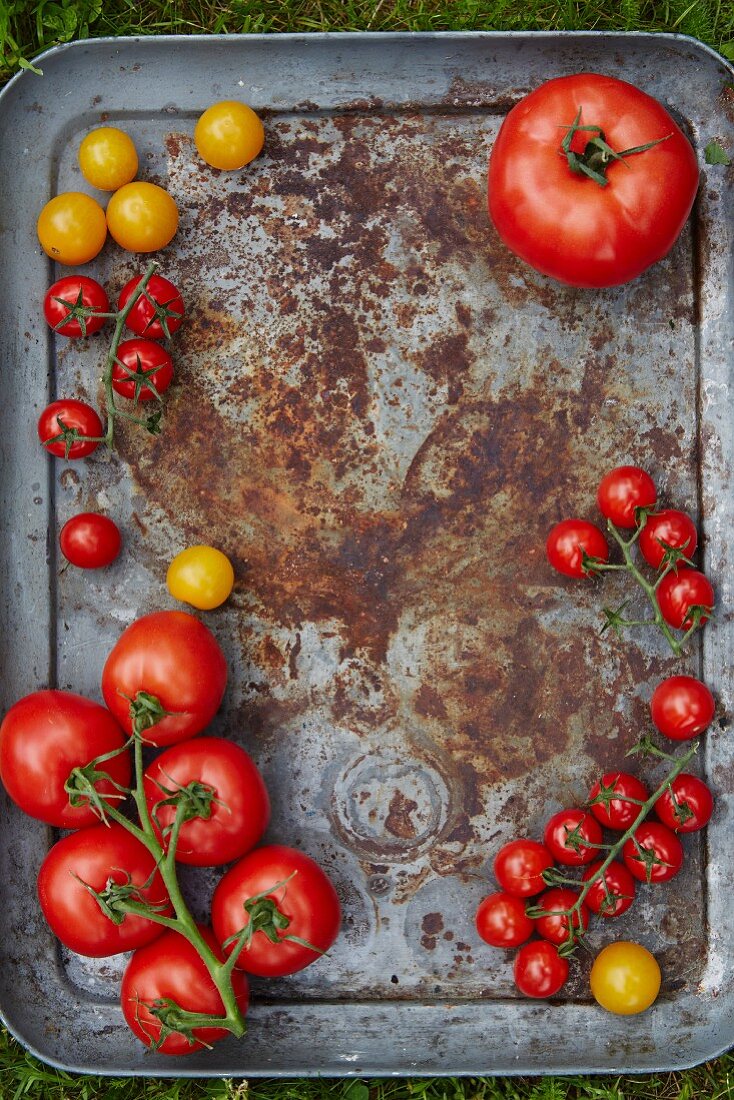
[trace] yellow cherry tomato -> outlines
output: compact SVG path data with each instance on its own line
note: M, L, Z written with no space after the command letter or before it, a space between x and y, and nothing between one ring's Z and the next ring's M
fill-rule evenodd
M195 545L184 550L174 557L168 568L166 581L168 589L174 598L202 610L209 610L220 606L230 595L234 582L234 573L232 565L226 555L216 548L206 545Z
M84 177L92 186L105 191L114 191L135 178L138 168L138 158L134 143L128 134L115 127L98 127L85 136L81 143L78 154L79 166Z
M661 982L661 971L655 958L644 946L628 941L620 941L607 945L596 957L590 975L591 991L598 1003L609 1012L621 1015L631 1015L639 1013L650 1007L657 998Z
M107 226L112 237L121 247L129 251L147 253L163 248L173 239L178 226L178 210L172 197L160 186L148 182L136 181L123 185L111 196L107 208Z
M254 111L247 105L238 101L222 101L211 106L201 115L195 127L194 140L199 154L206 163L218 169L233 170L241 168L255 158L262 150L265 136L262 122Z
M40 244L46 254L63 265L79 265L89 262L100 252L106 240L107 228L104 210L92 197L80 192L64 192L51 199L43 208L37 221L37 231Z

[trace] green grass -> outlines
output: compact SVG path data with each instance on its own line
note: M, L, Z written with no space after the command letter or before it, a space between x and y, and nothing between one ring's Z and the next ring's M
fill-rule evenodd
M0 0L0 85L42 51L62 42L93 36L167 34L340 31L535 30L634 30L680 32L699 38L729 57L734 57L734 0L671 0L656 3L634 0L606 3L602 0L261 0L211 0L159 2L128 0ZM174 1080L74 1076L42 1065L0 1028L0 1100L258 1100L624 1100L734 1100L734 1053L685 1072L641 1076L514 1078L437 1078L357 1080Z

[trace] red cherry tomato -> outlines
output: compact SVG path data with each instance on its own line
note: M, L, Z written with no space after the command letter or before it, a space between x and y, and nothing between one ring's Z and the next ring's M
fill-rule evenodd
M641 468L631 465L626 465L615 468L604 476L597 491L597 502L601 513L617 527L626 528L635 527L637 522L636 509L653 506L657 499L657 492L652 478Z
M684 552L686 558L690 559L697 549L697 530L692 520L686 513L676 510L669 509L658 512L649 513L638 539L640 550L646 562L655 569L659 569L663 563L667 546Z
M567 519L556 524L549 533L546 543L546 555L551 566L562 574L577 578L593 575L593 561L584 566L585 557L606 563L609 558L609 550L605 537L599 528L590 522L580 519Z
M679 675L667 678L656 687L650 703L651 717L656 728L663 734L671 739L681 741L693 738L704 732L713 719L715 712L715 700L707 686L692 676Z
M144 339L131 339L121 343L118 348L112 374L112 385L115 392L126 398L140 402L153 400L168 389L175 375L171 357L162 345L152 340Z
M515 959L514 968L514 977L516 986L524 995L534 998L552 997L561 989L567 979L569 971L568 961L559 955L557 946L545 939L531 941L520 947Z
M712 816L714 805L713 795L705 782L696 776L688 773L680 773L669 785L665 791L655 803L655 810L662 823L677 833L687 833L699 830L707 824Z
M53 402L44 409L38 421L38 436L48 452L58 457L76 459L88 456L97 448L104 434L102 422L93 407L79 400L67 398ZM91 437L77 440L77 436Z
M582 809L570 808L558 812L551 817L546 826L544 834L544 844L556 861L563 864L576 866L591 862L598 857L598 846L602 844L603 836L601 825L591 813Z
M633 837L624 844L622 854L626 867L635 878L643 882L666 882L678 873L683 863L683 849L680 841L673 831L666 826L653 821L646 820L636 830Z
M595 880L585 897L585 901L589 909L596 914L609 919L619 916L631 907L635 894L635 880L625 865L614 859L600 877ZM600 870L604 861L599 859L586 868L582 876L582 881L586 882Z
M144 292L137 300L127 316L125 323L129 329L137 335L153 340L166 338L176 332L182 323L185 311L184 303L180 293L173 283L160 275L154 274L147 283ZM130 279L121 292L118 301L118 310L124 309L143 275Z
M511 841L504 845L495 856L493 868L496 879L503 891L517 897L530 897L544 890L547 886L542 877L543 871L553 866L553 858L549 851L540 843L530 839L523 838Z
M594 783L589 793L588 803L602 795L601 801L595 802L589 808L603 827L625 831L634 823L640 811L640 804L647 802L648 794L646 786L636 776L622 772L610 772Z
M569 888L555 887L548 890L539 897L534 907L545 910L548 915L535 917L537 933L558 947L569 940L570 920L568 914L578 899L578 892ZM573 927L577 933L584 933L588 926L588 909L585 903L581 903L580 909L573 914Z
M104 288L96 281L86 276L70 275L58 280L51 285L45 294L43 310L46 321L54 331L68 338L76 338L93 334L102 328L106 319L103 315L109 313L110 303Z
M694 623L694 608L702 608L709 612L713 610L715 599L712 585L702 572L687 567L680 567L676 572L672 570L663 577L657 589L657 597L658 605L665 621L673 628L688 630ZM709 615L702 612L698 620L701 624L708 620Z
M66 559L72 564L80 568L98 568L107 566L118 557L121 547L121 536L117 525L108 517L97 513L85 512L71 517L62 527L59 538L61 551Z
M525 904L522 898L503 892L497 892L484 898L478 907L475 919L476 928L482 940L492 946L499 948L514 948L527 941L534 931L534 922L526 914Z

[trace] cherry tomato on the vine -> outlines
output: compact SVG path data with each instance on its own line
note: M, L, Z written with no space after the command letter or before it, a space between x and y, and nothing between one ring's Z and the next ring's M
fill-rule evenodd
M647 472L637 466L623 465L612 470L603 477L597 492L597 503L602 514L618 527L627 528L636 526L636 508L652 507L657 501L657 493L654 482Z
M708 687L698 679L687 675L676 675L663 680L654 690L650 704L651 718L656 728L663 734L671 739L680 741L690 739L699 735L710 725L715 713L715 700Z
M62 528L59 537L60 548L65 558L72 564L80 568L91 569L105 567L118 557L121 547L121 537L119 529L112 519L99 513L86 512L77 514L69 519Z
M162 345L150 339L135 338L121 342L118 347L112 374L112 385L115 392L126 398L139 402L146 402L154 399L168 389L173 379L174 373L173 363L170 355Z
M532 940L520 947L514 962L514 978L517 988L526 996L536 998L545 998L553 996L561 989L568 977L569 967L567 959L559 955L557 946L546 939Z
M683 863L683 849L680 841L673 831L665 825L647 819L636 829L634 834L622 847L622 856L625 866L637 880L648 883L668 881L678 873Z
M627 941L618 941L608 945L596 956L590 975L591 992L600 1006L612 1013L622 1015L632 1015L644 1011L652 1005L657 997L661 982L660 968L653 955L641 945Z
M639 814L641 804L647 801L648 792L644 783L632 774L621 772L609 772L594 783L589 793L588 800L592 812L603 827L625 831L631 826ZM601 796L601 801L593 802Z
M44 409L39 418L38 425L38 436L48 452L56 456L73 460L88 456L100 445L104 432L103 425L95 409L87 403L77 399L65 398L53 402ZM75 435L89 437L84 439L76 439Z
M521 838L506 843L497 853L494 859L493 868L496 880L503 891L518 897L531 897L547 888L541 873L554 865L553 857L546 847L540 842L525 838Z
M78 151L78 158L82 175L92 186L104 191L114 191L133 180L138 170L138 158L134 143L128 134L116 127L104 126L93 129L83 138Z
M657 589L657 601L662 615L669 626L687 631L694 623L695 608L705 609L698 613L698 623L703 624L709 617L709 613L713 611L715 600L713 588L707 577L699 571L688 567L681 567L676 571L672 570L663 577Z
M714 804L712 792L706 783L696 776L688 773L680 773L669 785L662 795L655 801L655 810L661 822L677 833L687 833L699 830L707 824L712 816Z
M46 321L54 331L68 338L76 338L93 334L102 328L110 309L109 299L103 287L95 280L86 276L68 275L51 284L45 295L43 308Z
M568 914L578 899L578 892L570 888L554 887L544 892L537 900L534 907L545 910L547 915L535 917L536 931L544 938L559 947L568 940L571 921ZM583 902L578 910L573 913L573 927L577 934L585 932L588 926L588 908Z
M221 605L230 596L234 583L234 571L231 563L224 553L214 547L205 545L195 545L187 548L176 555L168 567L166 579L167 587L174 598L202 610L211 610Z
M640 550L646 562L655 569L659 569L663 563L667 546L682 552L690 560L697 547L697 531L692 519L684 512L672 509L666 509L658 512L649 513L638 539Z
M111 235L118 245L129 251L146 253L162 249L173 239L178 227L178 212L175 201L168 192L156 184L140 181L125 184L114 192L108 203L106 214L107 226Z
M215 168L225 170L240 169L254 159L262 150L265 135L261 120L249 106L239 101L226 100L214 104L205 110L196 123L194 134L194 141L199 154L206 163Z
M585 901L589 909L596 914L606 918L614 918L627 911L633 903L636 888L635 880L625 865L614 859L602 874L593 883L586 894ZM592 878L601 868L604 861L598 860L586 867L581 880L585 882Z
M546 555L551 566L562 574L577 578L593 575L593 560L584 567L585 557L605 563L609 560L609 549L605 536L597 526L590 522L582 519L568 519L560 522L551 529L546 542Z
M526 906L522 898L503 892L496 892L484 898L478 907L475 917L475 923L477 931L482 940L492 946L499 948L514 948L527 941L533 932L535 924L526 914Z
M590 862L597 858L598 852L603 839L602 827L592 813L582 809L570 808L559 811L549 819L544 832L544 844L555 860L563 864L577 866Z
M97 256L106 241L107 227L104 210L93 198L81 192L64 192L52 198L43 208L37 222L37 231L40 244L46 254L59 263L70 266L85 264Z
M175 285L161 275L153 274L147 283L143 292L133 305L126 317L125 324L135 334L153 340L158 340L169 337L179 328L183 321L185 309L182 297ZM133 277L123 288L118 299L118 310L123 311L143 276Z

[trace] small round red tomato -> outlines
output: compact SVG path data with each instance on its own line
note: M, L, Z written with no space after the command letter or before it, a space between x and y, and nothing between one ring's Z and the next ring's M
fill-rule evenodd
M517 897L529 897L539 893L547 887L542 876L543 872L553 866L553 858L549 851L539 842L524 837L509 842L502 847L495 856L493 868L496 879L503 891Z
M601 825L608 828L626 831L633 823L639 814L641 804L647 801L648 793L646 786L636 776L622 772L610 772L594 783L589 793L588 800L592 812Z
M697 530L692 520L686 513L673 509L668 509L648 514L637 541L644 560L655 569L659 569L663 563L667 547L680 551L690 560L697 547Z
M602 1008L616 1015L633 1015L644 1011L652 1005L656 999L661 985L661 974L659 966L653 955L645 947L629 941L617 941L606 946L595 959L590 975L590 983L592 994Z
M112 385L115 392L124 397L139 402L146 402L152 400L167 390L173 380L174 370L171 357L162 345L152 340L137 338L121 342L118 348L112 374Z
M592 523L581 519L567 519L556 524L549 533L546 543L546 555L551 566L562 574L577 578L592 575L594 562L606 563L609 558L609 550L605 537L599 528Z
M66 337L75 338L92 334L100 330L107 319L104 315L109 313L110 303L104 288L95 280L86 276L71 275L59 279L49 287L44 298L43 310L46 321L54 331Z
M623 845L622 856L626 867L635 878L643 882L661 882L671 880L679 871L683 862L683 849L680 841L673 831L665 825L653 821L645 820L635 831L634 835Z
M108 707L128 734L132 732L133 724L130 701L143 694L141 714L151 714L159 720L142 728L145 742L161 748L185 740L202 731L214 717L222 701L227 679L226 659L214 636L205 625L188 613L179 611L159 611L140 617L124 631L107 658L102 672L102 693ZM151 711L151 698L160 709Z
M74 266L88 263L100 252L106 240L107 228L104 210L92 197L80 192L66 192L55 196L45 204L37 221L37 231L40 244L46 254L60 264Z
M636 526L637 522L636 509L653 507L657 499L657 492L652 478L642 469L633 465L624 465L614 469L604 476L597 491L597 502L601 513L617 527L628 528Z
M714 804L713 796L710 789L705 782L696 776L688 773L680 773L668 786L665 791L655 803L655 810L661 822L677 833L687 833L699 830L707 824L712 816Z
M559 955L557 947L547 939L540 939L524 944L517 953L514 964L514 978L517 988L526 996L534 998L544 998L551 997L558 993L568 978L569 966L567 959Z
M704 683L691 676L685 675L677 675L665 679L654 690L650 705L651 717L656 728L663 734L671 739L681 741L693 738L704 732L714 718L716 704L713 695Z
M568 941L571 922L569 915L578 899L578 892L570 888L555 887L548 890L537 899L536 907L545 911L546 915L535 917L537 931L545 939L558 946ZM583 902L579 909L573 913L572 924L576 934L585 932L588 926L588 908Z
M318 864L303 852L283 845L269 845L255 849L246 855L225 874L214 891L211 910L214 931L227 954L231 954L235 945L225 943L252 923L255 930L238 956L236 966L252 974L270 977L292 974L318 960L334 943L340 929L341 911L336 892L330 880Z
M619 916L631 907L635 894L635 880L625 865L614 859L602 874L593 883L586 894L585 901L589 909L596 914L609 919ZM598 860L586 868L582 876L582 881L586 882L597 874L602 866L604 860Z
M121 547L121 537L119 529L113 520L102 514L87 512L72 516L62 527L59 538L60 548L65 558L72 564L80 568L100 568L108 565L118 557Z
M132 252L147 253L161 249L171 242L178 228L178 211L174 200L169 193L159 186L150 182L136 181L127 183L115 191L109 200L106 212L107 227L112 237L120 247Z
M514 948L527 941L534 931L534 921L527 917L525 903L522 898L503 892L496 892L484 898L478 907L475 917L475 923L477 931L482 940L491 946L499 948Z
M72 460L88 456L99 446L104 434L103 425L95 409L86 403L76 399L67 398L53 402L44 409L38 421L38 437L50 454Z
M679 567L677 572L672 570L663 577L657 589L657 599L661 614L669 626L686 631L693 625L696 617L701 624L706 621L713 610L715 599L712 585L702 572L688 567Z
M180 327L184 317L185 308L181 294L170 280L153 273L144 289L131 308L125 319L126 326L137 335L157 340L169 337ZM143 276L137 276L130 280L121 291L118 302L118 310L124 310Z
M132 1032L148 1046L154 1045L164 1055L183 1055L210 1046L230 1034L225 1028L206 1026L194 1027L191 1039L180 1031L172 1030L161 1040L163 1020L153 1010L165 1012L169 1001L189 1012L223 1017L225 1009L220 995L203 961L194 946L178 932L168 929L152 943L135 951L123 975L120 992L123 1015ZM241 971L235 971L230 978L240 1012L244 1015L248 1008L249 992L246 977ZM199 932L218 959L224 962L222 953L211 930L199 925Z
M0 777L10 797L26 814L60 828L78 829L98 823L99 818L87 802L72 806L65 785L73 769L84 767L97 757L109 753L117 752L100 767L113 781L97 781L94 786L102 796L116 798L118 793L114 784L127 788L130 780L131 765L122 730L108 710L99 704L77 694L58 690L41 690L21 698L7 712L0 726Z
M134 886L133 900L149 903L163 915L172 915L172 910L165 886L156 866L156 861L144 845L118 823L98 825L69 834L52 846L42 863L38 878L38 897L47 923L60 941L77 954L93 957L106 957L137 948L156 939L164 930L161 925L136 914L125 913L119 906L120 895L115 896L114 886ZM108 915L88 888L101 895L114 919Z
M146 771L144 782L146 802L158 835L165 834L166 840L176 815L176 807L170 800L186 791L190 793L183 800L188 809L186 820L180 829L175 858L181 863L202 866L211 866L230 862L242 856L260 841L269 820L270 804L264 781L252 758L241 747L226 739L203 736L171 747L156 758ZM187 816L198 809L201 816Z
M579 866L588 863L597 858L599 847L602 843L603 835L601 826L593 814L582 809L570 808L558 812L551 817L546 826L544 833L544 844L555 860L562 864Z

